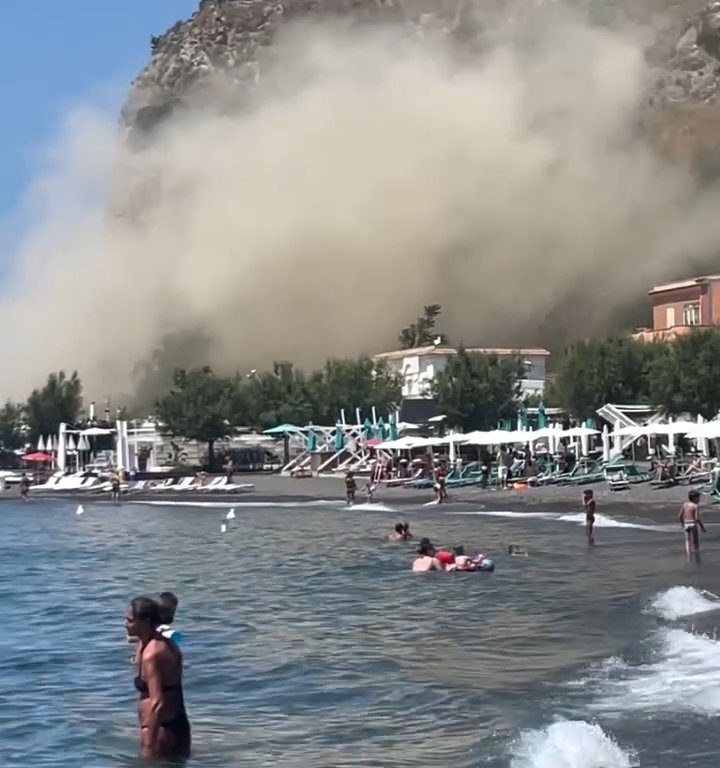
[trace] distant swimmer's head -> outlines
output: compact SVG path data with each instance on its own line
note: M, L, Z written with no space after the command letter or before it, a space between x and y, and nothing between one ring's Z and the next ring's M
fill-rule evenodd
M395 526L395 532L400 535L403 535L405 532L405 530L402 523L397 523Z
M428 556L432 557L435 553L435 549L431 542L428 538L423 538L420 542L417 550L419 555L424 556Z
M160 611L160 607L156 601L147 597L137 597L131 601L125 617L125 626L128 636L132 637L147 638L151 637L155 632L156 628L161 624Z
M160 614L160 623L165 624L172 624L178 605L178 598L171 592L162 592L159 597L158 603Z
M700 501L700 496L701 498L700 492L696 490L691 490L688 494L688 498L690 502L697 503Z

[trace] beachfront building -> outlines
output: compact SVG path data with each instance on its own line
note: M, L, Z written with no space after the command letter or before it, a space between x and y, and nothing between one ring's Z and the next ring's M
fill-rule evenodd
M387 352L375 355L373 359L378 362L383 361L393 370L402 376L403 384L402 397L413 398L429 397L432 383L436 375L444 370L449 360L457 354L457 349L439 345ZM525 374L521 383L523 395L543 394L547 377L546 366L547 360L550 354L548 350L540 348L478 348L466 348L466 353L481 355L495 355L499 357L518 358L523 362Z
M708 327L720 325L720 275L708 275L653 287L649 292L652 303L653 319L652 328L641 328L632 337L643 341L670 340L697 327Z

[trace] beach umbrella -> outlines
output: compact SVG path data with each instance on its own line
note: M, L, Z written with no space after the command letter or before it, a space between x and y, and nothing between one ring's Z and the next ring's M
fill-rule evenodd
M587 456L589 452L589 436L588 432L584 432L586 433L580 435L581 449L582 455ZM584 422L582 426L587 430L591 429L587 426L587 422ZM597 430L593 430L593 432L597 432Z
M709 456L709 445L707 437L703 437L701 433L699 436L694 437L696 443L697 448L702 452L704 456ZM704 425L704 421L703 417L699 415L697 418L696 432L697 431L701 430ZM688 437L693 437L691 433Z
M76 445L73 437L72 434L68 434L67 439L67 451L73 451L76 449Z
M517 420L517 431L525 430L528 426L528 420L527 411L525 407L521 405L518 411Z
M363 434L366 439L369 439L373 437L373 427L371 422L367 417L363 423L362 430Z
M385 440L387 437L387 432L386 434L387 429L386 425L382 417L380 417L376 425L376 436L381 440Z
M45 441L42 435L41 435L38 440L37 446L36 447L38 452L44 452L46 449Z
M604 425L602 432L602 439L603 461L607 463L610 458L610 443L609 430L607 425Z
M310 452L314 452L317 447L317 437L313 429L312 421L307 425L306 446L306 450Z
M537 426L539 430L545 428L547 425L547 417L545 408L543 403L540 401L537 412Z
M90 447L88 439L83 432L81 434L80 439L78 443L78 450L83 451L89 451Z
M282 435L294 432L302 432L302 428L298 426L288 423L283 423L272 428L267 429L263 431L263 434L270 435Z
M343 450L345 442L343 425L339 420L335 426L334 446L334 450L337 452Z
M23 461L37 463L45 463L50 462L54 459L51 455L44 452L34 452L25 455L21 457Z
M389 427L387 436L390 441L398 439L398 434L397 423L395 418L391 418L389 422Z

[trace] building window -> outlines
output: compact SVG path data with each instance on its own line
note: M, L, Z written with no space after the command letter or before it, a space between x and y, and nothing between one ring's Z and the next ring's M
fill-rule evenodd
M665 327L670 328L674 327L675 323L675 307L666 307L666 320Z
M683 313L684 324L688 326L693 326L700 325L700 306L699 302L684 304Z

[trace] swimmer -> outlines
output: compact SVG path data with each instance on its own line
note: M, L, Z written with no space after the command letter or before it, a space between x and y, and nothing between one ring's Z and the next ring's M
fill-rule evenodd
M181 642L182 638L181 634L172 627L179 600L172 592L162 592L157 600L160 611L160 619L161 623L157 629L163 636L177 644Z
M445 569L448 569L448 567L454 565L455 561L455 556L452 551L441 549L436 552L435 557L438 559Z
M435 557L435 549L429 539L422 538L417 551L419 556L415 559L412 569L415 572L443 571L444 568L440 561Z
M191 742L191 732L184 704L182 684L182 653L178 647L157 631L161 621L161 610L157 602L147 597L139 597L132 600L125 617L125 628L128 636L137 638L139 643L138 672L133 684L140 694L138 709L140 729L140 746L141 756L147 758L189 757Z
M590 488L583 491L582 499L582 503L585 510L586 518L586 533L588 544L588 546L593 546L594 542L593 527L594 529L596 504L593 492Z
M393 531L388 538L392 541L404 541L408 539L409 535L406 531L403 523L397 523Z
M519 545L510 544L508 547L508 553L510 556L521 557L527 557L529 553L525 549L518 546Z
M699 540L698 527L705 533L705 528L700 518L699 511L700 493L696 490L691 490L688 494L688 500L682 504L678 517L685 533L685 545L686 553L690 556L691 552L699 552Z
M475 571L477 568L476 563L466 554L463 546L458 546L453 548L454 560L454 565L453 570L462 571Z
M345 482L346 496L347 506L353 506L355 499L355 494L357 489L357 485L352 471L348 471L345 477Z

